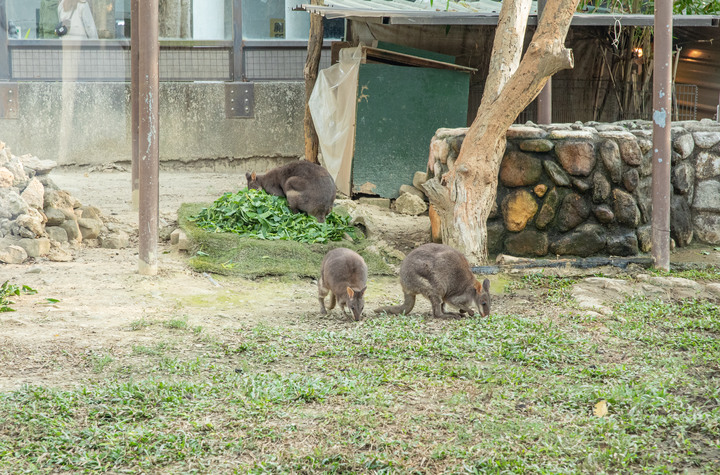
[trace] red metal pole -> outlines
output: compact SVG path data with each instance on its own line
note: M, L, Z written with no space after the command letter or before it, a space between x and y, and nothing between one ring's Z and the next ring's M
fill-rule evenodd
M143 0L139 5L138 11L139 67L139 163L138 167L139 175L139 274L157 275L158 247L159 199L159 130L158 126L159 59L159 43L158 0Z
M671 164L671 112L672 34L672 0L657 0L655 4L654 23L653 121L652 194L652 252L655 268L669 270L670 260L670 206L671 190L670 186Z
M131 0L131 49L130 53L131 57L131 106L132 156L131 164L132 174L132 209L137 211L139 208L139 173L138 171L139 163L139 65L138 10L139 0Z

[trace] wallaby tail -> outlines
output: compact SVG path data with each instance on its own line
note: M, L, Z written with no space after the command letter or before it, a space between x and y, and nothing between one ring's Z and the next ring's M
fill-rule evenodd
M405 299L403 303L399 305L391 306L380 307L374 310L377 313L384 312L388 314L407 314L413 309L415 302L416 296L412 294L405 294Z

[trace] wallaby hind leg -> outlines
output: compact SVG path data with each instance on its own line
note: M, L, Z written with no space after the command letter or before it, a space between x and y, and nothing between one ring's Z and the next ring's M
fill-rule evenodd
M336 298L335 294L331 292L330 295L330 299L329 303L328 310L332 310L335 307L336 303Z
M318 282L318 298L320 305L320 310L322 315L328 314L326 309L324 301L330 289L324 287L322 277Z
M444 302L437 296L430 296L427 298L431 301L433 316L436 318L456 318L460 316L460 314L451 312L446 312L445 309Z

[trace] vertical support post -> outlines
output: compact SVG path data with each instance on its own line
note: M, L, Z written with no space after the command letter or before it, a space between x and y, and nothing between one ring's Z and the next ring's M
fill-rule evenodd
M10 69L8 37L8 24L6 10L6 0L0 0L0 80L6 80L10 79Z
M138 11L139 67L139 164L138 168L139 176L139 273L145 275L157 275L158 247L159 200L159 113L158 109L159 75L159 0L144 0L139 3Z
M242 30L242 0L233 0L232 19L233 17L233 39L232 62L232 80L237 82L238 81L245 81L244 70Z
M131 108L132 156L131 163L132 197L131 206L134 211L139 211L139 173L138 171L139 163L139 65L138 10L140 0L131 0L131 48L130 52L131 58Z
M550 77L537 97L537 120L538 124L548 124L552 123L552 77ZM546 0L538 0L537 5L538 11L537 15L538 23L539 24L546 2Z
M670 258L670 206L671 144L671 98L672 48L672 0L659 0L655 2L654 28L653 117L652 197L652 252L655 268L669 270Z
M305 90L305 109L304 122L305 160L315 163L319 163L318 159L319 149L319 140L311 115L309 105L309 100L317 79L322 51L323 35L323 18L320 14L314 13L310 13L310 26L307 55L304 68ZM311 4L316 5L320 4L322 0L311 0Z

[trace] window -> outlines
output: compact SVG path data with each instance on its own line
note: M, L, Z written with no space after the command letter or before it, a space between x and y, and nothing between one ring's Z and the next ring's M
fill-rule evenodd
M267 40L278 39L307 41L309 36L310 14L304 11L293 11L295 7L301 3L296 0L242 0L242 25L243 39L258 40ZM331 39L340 39L344 34L344 19L324 20L324 38Z

